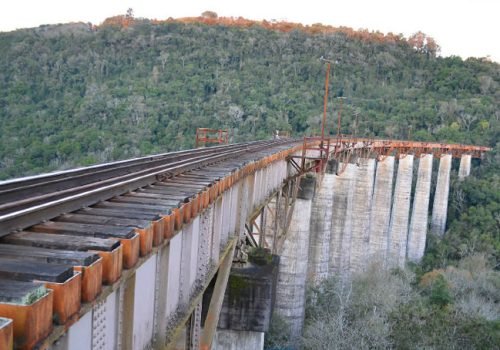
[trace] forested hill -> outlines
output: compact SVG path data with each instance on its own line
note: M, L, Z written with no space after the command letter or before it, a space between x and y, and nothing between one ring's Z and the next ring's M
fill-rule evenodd
M126 24L110 20L97 28L83 23L39 27L0 34L0 179L193 146L196 127L230 128L234 141L268 138L275 129L291 130L294 135L310 134L318 130L322 106L325 65L318 58L323 56L334 60L330 108L330 119L338 106L337 96L344 96L343 133L353 133L354 112L359 112L358 135L480 144L494 146L498 139L500 108L500 65L485 60L435 57L436 47L431 39L417 42L393 35L343 30L323 30L317 27L257 25L245 21L245 26L229 25L223 21L199 23L195 20L157 22L131 19Z
M457 181L455 165L452 172L448 216L448 230L442 239L428 234L425 255L421 264L394 271L384 271L376 267L354 278L350 288L334 279L312 292L306 313L306 326L302 343L304 349L345 348L380 348L487 349L498 348L500 334L500 65L479 58L438 57L438 44L421 32L407 39L401 36L317 25L307 26L278 22L255 22L242 19L218 18L214 13L205 13L203 17L161 21L135 19L130 14L107 19L100 27L81 23L38 27L0 34L0 179L191 147L197 127L229 128L234 141L269 138L275 130L288 130L295 136L317 133L322 112L325 64L318 59L322 56L334 60L329 107L329 124L332 130L339 104L337 97L343 97L342 132L367 136L477 144L494 147L482 162L474 160L473 173L464 181ZM275 319L266 340L272 349L287 348L283 330Z

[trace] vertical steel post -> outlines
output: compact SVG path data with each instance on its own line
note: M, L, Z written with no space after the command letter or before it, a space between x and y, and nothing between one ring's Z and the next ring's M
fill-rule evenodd
M122 311L121 314L121 344L120 348L127 350L133 350L134 307L135 293L135 287L136 277L135 273L125 281L121 284L120 288L123 289L123 299L119 301L121 303L120 307Z
M227 254L224 258L222 263L220 266L214 288L212 296L206 318L203 331L200 342L200 350L210 350L212 346L212 342L215 334L219 319L220 313L229 276L236 244L234 239L232 246Z
M200 301L196 306L191 315L186 325L186 350L200 350L200 342L201 320L202 302Z

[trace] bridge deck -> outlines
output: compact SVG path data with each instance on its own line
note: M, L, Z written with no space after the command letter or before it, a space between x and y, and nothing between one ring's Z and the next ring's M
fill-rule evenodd
M66 171L0 182L0 276L4 279L0 286L0 318L11 299L2 298L20 281L39 281L56 292L48 295L54 299L53 313L57 326L45 343L50 344L66 331L69 324L84 316L91 306L80 305L80 300L85 303L102 301L115 290L163 246L168 246L177 233L220 199L238 181L275 161L284 159L301 150L302 140L288 140L263 141L170 153ZM478 157L490 149L483 147L420 142L344 138L331 140L331 150L334 155L347 151L363 150L379 156L400 153L450 153L454 155L467 154ZM17 343L16 347L27 348L44 339L53 326L50 321L22 337L29 341ZM47 297L31 298L34 312L47 312ZM24 305L18 304L19 309L9 313L10 317L24 317ZM14 328L24 327L15 321Z

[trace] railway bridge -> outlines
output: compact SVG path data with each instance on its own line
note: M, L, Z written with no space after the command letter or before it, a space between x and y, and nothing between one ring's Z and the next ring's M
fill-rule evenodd
M459 178L469 175L472 158L481 158L488 149L483 147L389 140L379 140L339 137L332 139L287 139L252 142L175 152L0 182L0 349L195 349L261 349L272 311L286 318L294 334L300 334L303 321L306 283L317 283L332 274L348 275L363 268L375 259L387 266L401 265L407 260L418 261L423 255L428 227L438 235L444 235L452 158L460 159ZM439 160L435 190L431 188L433 159ZM429 216L431 193L433 198L432 211Z

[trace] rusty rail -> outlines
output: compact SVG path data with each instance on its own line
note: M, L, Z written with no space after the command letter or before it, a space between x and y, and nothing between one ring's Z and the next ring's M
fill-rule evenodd
M286 140L261 141L187 151L171 154L165 154L160 157L147 157L129 161L104 164L100 166L78 169L71 171L13 180L0 183L0 238L12 231L25 228L37 223L54 217L66 212L72 211L153 183L159 178L165 179L181 173L213 164L248 152L252 152L274 146L298 143L297 140Z

